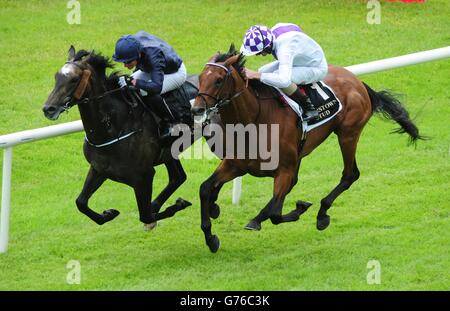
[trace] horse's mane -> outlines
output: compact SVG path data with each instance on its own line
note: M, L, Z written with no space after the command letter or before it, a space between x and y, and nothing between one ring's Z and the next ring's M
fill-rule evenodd
M87 62L93 67L97 70L101 70L103 71L107 69L105 68L113 68L114 66L109 58L104 56L100 53L96 53L94 50L90 51L83 50L79 50L74 57L74 61L78 61L87 56L90 56L87 58Z
M91 65L100 76L101 78L105 79L106 85L108 89L116 87L119 74L117 70L110 73L109 76L106 76L106 69L113 69L114 65L109 57L104 56L100 53L96 53L95 50L90 51L84 50L79 50L75 55L73 61L80 61L85 57L90 56L86 60L89 65Z
M238 60L232 65L243 79L245 79L245 77L242 72L245 66L246 61L245 56L237 51L236 51L234 43L233 42L230 46L229 51L225 53L221 54L222 53L217 54L213 60L215 63L224 62L235 55L239 54ZM258 80L249 80L249 84L252 88L256 90L261 90L266 89L268 90L273 88L263 83Z

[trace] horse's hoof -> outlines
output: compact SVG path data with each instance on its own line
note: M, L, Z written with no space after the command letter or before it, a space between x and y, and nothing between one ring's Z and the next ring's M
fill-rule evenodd
M216 253L220 247L220 242L219 238L215 235L212 236L212 237L208 239L207 244L209 248L212 253Z
M192 203L181 198L178 198L176 201L176 205L183 209L187 207L192 205Z
M157 222L151 222L153 223L145 224L144 225L144 231L150 231L156 227L157 226Z
M252 230L257 231L261 230L261 223L257 221L253 220L251 220L244 228L247 230Z
M299 216L307 211L310 206L313 204L309 202L301 201L300 200L295 204L297 209L299 213Z
M102 217L105 223L106 222L110 221L117 217L120 213L118 210L112 209L107 209L109 210L105 210L102 214Z
M320 232L321 231L325 229L329 226L330 222L330 216L326 215L325 216L318 218L317 219L317 228Z
M210 216L211 218L215 219L219 217L220 213L220 207L215 203L213 203L210 208L209 210Z

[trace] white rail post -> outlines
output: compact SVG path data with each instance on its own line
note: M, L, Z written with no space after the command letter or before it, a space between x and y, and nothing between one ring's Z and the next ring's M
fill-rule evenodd
M238 204L240 200L242 187L242 176L238 177L233 180L233 189L232 200L232 204Z
M2 200L1 204L0 235L0 253L6 253L8 248L9 225L10 205L11 178L12 164L12 147L8 147L4 149L3 169L2 184Z
M8 248L9 229L10 207L11 180L12 162L12 150L13 146L62 135L78 132L84 129L81 120L50 126L43 128L23 131L5 135L0 135L0 149L4 149L3 173L2 180L2 196L0 218L0 253L6 253Z

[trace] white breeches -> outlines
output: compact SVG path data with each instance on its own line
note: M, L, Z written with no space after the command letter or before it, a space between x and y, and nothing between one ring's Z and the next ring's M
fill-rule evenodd
M165 74L164 77L161 94L163 94L178 88L183 85L186 80L187 74L186 68L183 62L178 70L179 71L169 74ZM131 75L134 79L151 80L151 74L138 70ZM141 89L141 93L144 97L148 93L142 90Z
M324 79L328 72L328 66L326 61L323 61L320 66L316 67L311 67L293 66L292 69L291 81L297 85L301 84L302 85L308 84L319 81ZM258 71L261 73L278 73L278 69L279 63L278 61L274 61L261 67Z

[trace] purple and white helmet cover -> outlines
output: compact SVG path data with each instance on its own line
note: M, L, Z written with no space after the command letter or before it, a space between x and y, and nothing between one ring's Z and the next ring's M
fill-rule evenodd
M261 25L254 25L249 28L244 36L243 43L241 47L240 52L247 56L254 55L258 53L263 51L264 49L270 45L273 40L273 36L272 32L268 27Z

